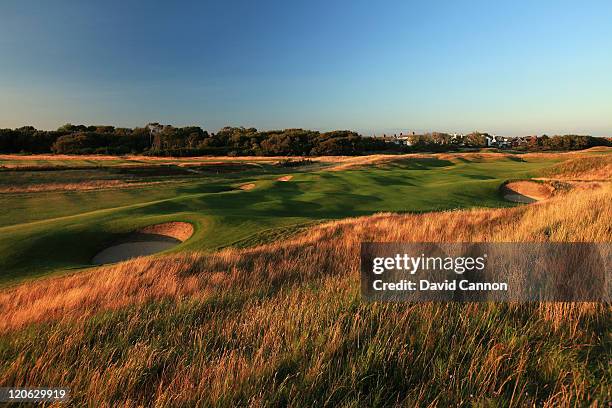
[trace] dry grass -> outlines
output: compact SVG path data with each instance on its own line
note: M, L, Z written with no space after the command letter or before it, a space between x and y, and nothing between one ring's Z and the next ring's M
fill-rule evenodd
M461 159L473 161L480 160L498 160L501 158L507 158L517 160L544 159L550 159L573 160L578 163L585 159L591 159L591 154L600 152L607 153L612 152L612 148L602 147L604 148L595 148L579 151L561 152L544 152L517 154L500 152L492 152L482 151L478 152L448 153L420 153L398 154L379 154L363 156L323 156L309 159L317 162L333 164L330 170L345 170L389 163L409 159L434 159L455 161ZM602 174L606 175L608 179L612 171L608 166L607 171L602 169ZM599 156L601 158L609 161L612 156L608 154Z
M407 154L393 155L375 154L377 155L357 156L331 156L316 158L315 160L324 163L334 164L329 170L339 171L356 168L358 168L388 163L409 158L414 158L429 157L432 155Z
M553 199L540 205L502 209L457 211L411 215L380 214L375 216L337 221L317 226L290 240L249 249L227 249L214 254L188 254L154 258L142 258L65 277L45 279L22 285L0 293L0 310L6 318L0 322L0 331L11 330L35 322L88 315L98 311L156 299L206 293L225 288L248 287L254 281L263 286L297 280L306 280L328 274L347 276L358 275L359 243L364 241L395 242L518 242L542 241L612 242L612 193L608 186L588 195L572 193Z
M601 156L574 158L565 161L553 167L546 172L548 176L563 180L606 180L610 181L612 177L612 155L599 155Z
M457 158L471 160L492 160L504 157L516 159L547 158L573 159L590 158L593 153L612 153L612 148L606 147L597 147L584 150L559 153L555 152L545 152L518 154L499 152L490 152L485 150L478 152L450 153L420 153L398 154L377 154L361 156L320 156L316 157L294 156L240 156L236 157L222 156L168 157L158 157L134 155L118 156L96 155L51 155L47 154L35 155L14 155L8 154L0 155L0 164L3 160L12 162L3 164L0 168L12 169L33 168L52 168L55 161L64 168L72 161L80 162L87 161L93 162L100 161L123 161L125 166L149 164L166 164L170 163L182 166L205 166L223 165L229 162L249 164L264 163L272 164L287 160L308 160L314 162L331 165L330 170L343 170L373 165L378 165L411 158L437 158L443 160L456 160ZM45 162L40 164L36 163L38 161ZM610 155L602 155L599 157L605 157Z
M361 241L447 242L612 241L612 190L606 186L584 192L572 191L539 204L505 209L457 211L410 215L385 214L326 223L286 241L248 249L229 249L213 254L187 254L134 260L69 276L36 281L0 292L0 303L0 385L59 385L71 387L77 406L452 406L541 406L545 407L600 406L611 399L609 366L611 307L597 304L467 304L445 303L403 304L363 303L359 297L359 245Z
M192 162L197 165L207 165L216 163L235 162L245 161L249 162L274 163L280 160L299 159L303 157L297 156L217 156L203 156L181 157L166 157L144 156L126 156L127 159L132 160L136 160L144 162L172 161L192 163Z
M37 184L15 185L0 187L0 193L27 193L40 192L63 191L84 191L106 189L128 188L165 183L164 181L146 182L126 182L122 180L93 180L74 183L51 183Z
M53 154L35 154L31 155L15 154L0 154L0 160L30 161L33 160L80 160L99 160L103 161L112 160L117 160L118 156L108 155L75 155Z

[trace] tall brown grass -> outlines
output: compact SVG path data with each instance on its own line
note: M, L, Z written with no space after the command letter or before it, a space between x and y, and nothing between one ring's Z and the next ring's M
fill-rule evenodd
M221 156L175 157L162 157L133 155L119 156L97 155L55 155L51 154L25 155L5 154L0 156L0 168L13 169L33 169L61 167L80 168L86 169L100 165L108 165L104 162L113 161L121 162L118 166L151 164L172 164L192 166L203 166L233 162L274 163L283 160L294 160L307 159L316 162L333 165L330 169L337 170L343 170L371 165L383 164L395 161L413 158L434 158L455 160L459 158L471 160L480 159L498 159L503 157L519 159L542 158L559 159L563 160L588 158L596 154L606 157L612 152L612 148L606 147L597 147L583 150L564 152L537 152L516 154L507 152L492 152L485 149L481 152L445 153L376 154L360 156L320 156L316 157L308 156L241 156L237 157ZM89 164L76 167L69 165L73 161L89 161Z
M50 385L71 387L77 405L104 406L237 406L326 406L436 406L459 405L488 406L572 406L593 404L600 406L611 399L609 367L611 308L600 304L543 304L525 305L433 303L417 304L367 304L359 299L359 245L361 241L446 242L578 241L612 242L612 190L607 186L595 190L572 192L537 204L505 209L469 210L407 215L387 214L337 221L317 226L289 240L249 249L228 249L212 254L191 254L144 258L67 276L27 283L0 293L0 385Z
M536 241L612 242L612 194L609 186L586 195L581 192L571 193L537 205L502 209L468 210L411 215L379 214L374 216L342 220L317 226L290 240L249 249L228 249L212 254L193 253L161 257L142 258L69 276L39 280L0 292L0 309L6 318L0 322L0 331L5 331L38 321L86 315L101 309L117 307L163 297L186 295L239 285L248 285L252 282L273 284L290 280L305 280L325 274L356 275L359 267L359 243L365 241L392 242L522 242Z
M0 193L27 193L40 192L63 191L84 191L106 189L131 188L165 183L162 181L138 182L127 182L123 180L110 180L96 180L73 183L51 183L39 184L13 185L4 187L0 187Z
M612 155L607 154L590 157L583 157L566 160L547 170L545 174L558 179L591 180L606 180L610 181L612 177Z

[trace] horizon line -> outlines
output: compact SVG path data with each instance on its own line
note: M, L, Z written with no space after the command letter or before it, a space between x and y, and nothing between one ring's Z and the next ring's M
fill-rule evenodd
M241 128L248 129L253 128L260 132L280 131L284 130L297 129L316 131L322 133L337 131L351 131L365 137L388 137L396 135L410 136L411 134L420 135L431 133L442 133L452 135L466 135L472 133L479 133L488 134L494 136L517 137L542 136L563 136L567 135L586 136L608 138L612 138L612 135L596 134L591 134L587 132L563 131L565 132L527 132L519 134L512 132L493 132L485 130L474 129L469 131L427 130L422 129L394 128L386 128L386 130L374 131L370 129L333 128L325 129L316 127L312 128L304 127L264 127L237 125L227 125L217 128L206 128L200 124L163 124L159 122L149 122L143 125L129 126L124 126L109 124L90 124L66 122L54 128L49 128L37 127L33 125L26 125L11 127L6 127L0 124L0 129L8 129L15 130L26 127L32 127L37 130L44 131L56 131L63 126L69 125L76 126L96 127L111 126L115 128L122 128L129 129L144 128L151 124L159 124L165 126L171 126L176 128L187 127L198 127L210 133L216 133L225 128ZM510 135L507 133L515 133Z

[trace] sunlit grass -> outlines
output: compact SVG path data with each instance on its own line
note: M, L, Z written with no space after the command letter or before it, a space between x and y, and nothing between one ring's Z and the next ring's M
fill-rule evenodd
M445 303L405 304L364 303L359 296L359 243L363 241L437 241L441 242L498 241L612 241L612 191L605 187L568 193L542 203L514 208L467 210L405 215L385 214L337 221L315 226L297 236L255 248L229 249L210 254L184 254L136 260L65 277L40 280L0 293L0 309L6 318L0 324L0 385L58 385L70 387L77 405L116 406L243 406L456 406L600 406L610 400L611 306L596 304L467 304Z

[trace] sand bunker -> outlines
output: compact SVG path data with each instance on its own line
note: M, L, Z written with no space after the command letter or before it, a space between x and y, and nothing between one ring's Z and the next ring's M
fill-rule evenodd
M290 180L294 177L291 175L286 175L288 176L284 176L277 178L277 181L281 181L285 182Z
M548 184L531 181L515 181L502 186L504 198L509 201L521 203L530 203L547 199L552 196L554 189Z
M98 253L92 260L92 264L105 264L118 262L142 256L150 255L173 247L188 239L193 233L193 226L185 222L170 222L145 227L130 234L122 240Z
M247 190L247 191L252 189L255 188L256 185L253 183L248 183L250 184L241 185L239 188L242 190Z
M166 236L173 238L182 242L190 238L194 230L192 224L185 222L170 222L166 223L147 226L135 232L139 234L156 235Z

